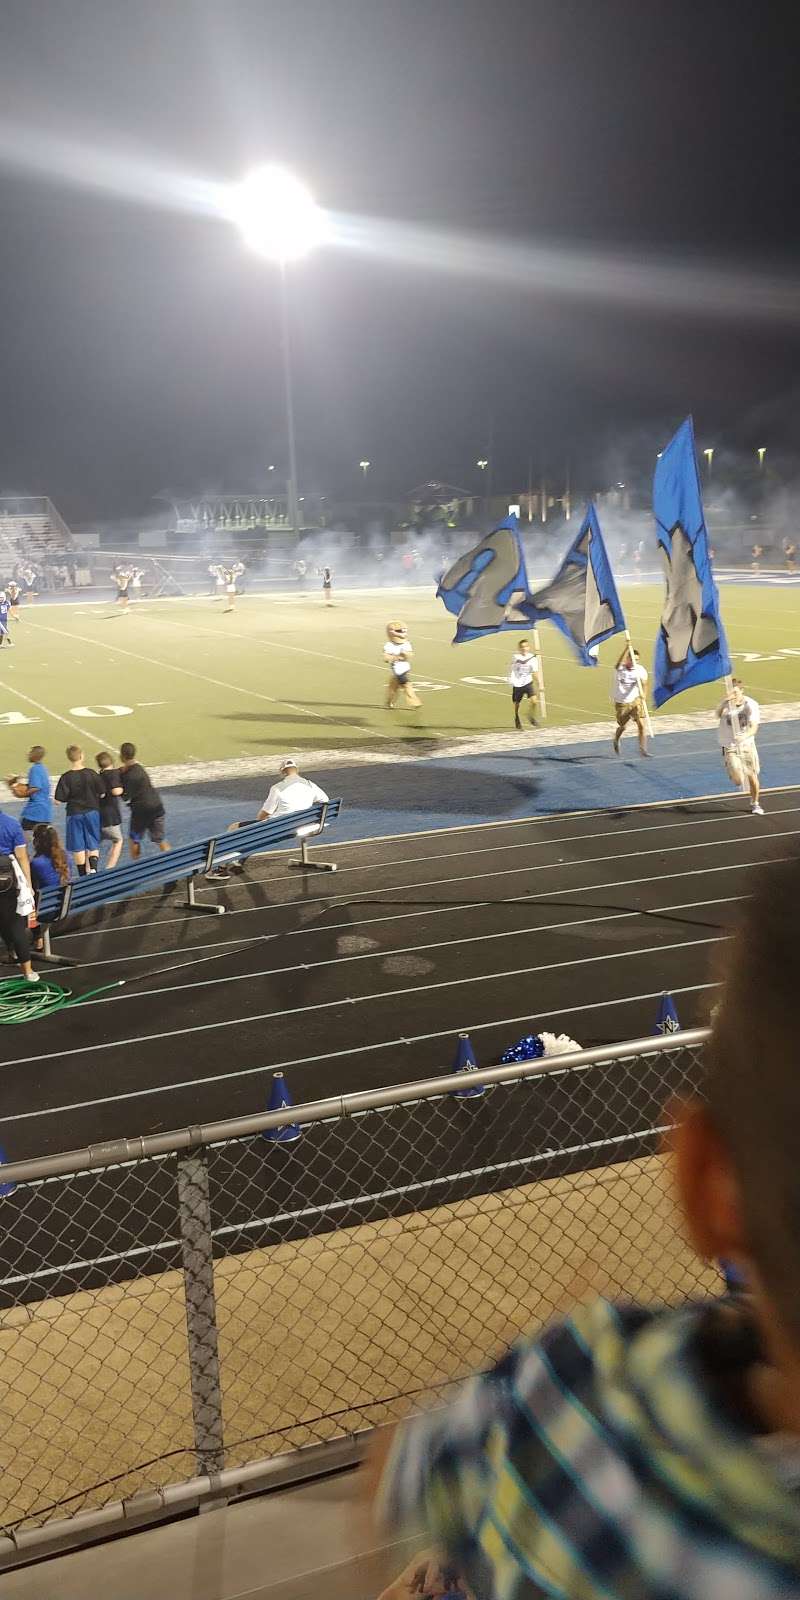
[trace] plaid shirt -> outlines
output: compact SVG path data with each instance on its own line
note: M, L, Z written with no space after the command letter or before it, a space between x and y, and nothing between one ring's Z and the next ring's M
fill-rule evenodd
M600 1301L545 1334L539 1342L521 1341L493 1370L468 1382L452 1407L416 1420L398 1433L381 1488L382 1515L393 1526L421 1518L436 1545L460 1570L478 1600L774 1600L800 1600L800 1501L781 1469L781 1451L764 1450L755 1437L754 1419L741 1410L742 1374L759 1353L746 1311L720 1304L655 1314L637 1308L621 1309Z

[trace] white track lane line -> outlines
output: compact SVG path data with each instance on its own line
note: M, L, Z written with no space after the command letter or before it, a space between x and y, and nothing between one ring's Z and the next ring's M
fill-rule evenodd
M387 1001L440 990L500 981L542 972L623 959L630 959L724 942L722 936L713 936L666 946L662 944L566 962L553 963L546 967L539 964L518 969L507 969L474 977L447 980L353 997L344 995L329 1001L279 1009L237 1018L164 1031L160 1033L109 1041L94 1045L49 1052L6 1062L7 1067L54 1059L62 1060L74 1055L88 1055L100 1050L115 1049L233 1027L355 1006L383 1004Z
M82 970L133 961L152 961L171 956L191 957L195 951L219 951L223 954L254 944L303 936L312 936L342 930L349 931L362 925L347 921L334 924L315 924L281 933L248 937L242 939L179 947L153 952L140 953L95 961L77 961L74 965ZM493 939L518 936L522 933L537 933L568 930L632 917L655 918L662 914L738 902L750 897L737 895L659 907L627 910L592 918L581 918L566 922L538 925L532 928L445 941L448 946L473 942L477 938ZM270 969L271 973L307 970L319 965L336 964L353 960L379 959L420 950L441 948L443 944L426 944L399 948L392 947L360 955L334 958L334 962L304 963L290 967ZM369 919L368 923L407 919L405 914L399 918ZM453 908L443 906L432 913L423 912L419 915L440 914ZM466 907L465 913L478 908ZM487 903L482 903L479 909L486 909ZM210 958L200 956L198 960Z
M148 664L167 671L172 671L188 677L195 681L199 681L278 706L284 706L297 712L318 720L329 721L324 715L288 701L267 695L255 689L213 678L194 669L189 669L172 662L158 660L154 657L148 656ZM33 624L41 631L57 634L68 639L81 641L97 647L98 641L76 633L71 633L42 624ZM124 647L102 640L103 648L129 657L137 661L141 668L143 660L142 652L127 651Z
M607 916L567 923L514 929L492 934L481 934L397 948L391 948L280 967L227 975L220 978L204 979L150 989L136 993L112 995L85 1002L87 1006L105 1005L198 989L206 990L219 985L240 982L251 982L260 978L274 978L299 972L312 973L331 966L339 968L351 963L389 959L398 956L445 949L451 950L475 943L483 944L500 939L516 939L545 932L569 931L573 928L641 916L653 917L658 913L635 910L613 913ZM581 962L569 961L538 966L537 971L545 972L561 965L568 967ZM582 958L587 964L610 957L602 955ZM683 947L678 943L663 943L664 950ZM720 904L726 901L706 901L696 905ZM479 981L499 974L487 974L475 979ZM727 902L736 903L740 897L729 896ZM420 988L435 988L441 985L429 983ZM207 961L217 959L212 956L199 959Z
M4 1116L3 1125L107 1105L224 1082L296 1068L330 1062L383 1049L409 1046L437 1039L454 1038L453 1027L433 1032L378 1041L323 1054L290 1059L203 1078L158 1085L152 1088L127 1091L105 1097ZM463 1030L471 1035L488 1029L542 1023L554 1017L558 1019L614 1006L621 1006L661 998L663 988L654 991L595 1002L569 1008L554 1008L548 1011L488 1021L483 1020L463 1024ZM707 982L671 989L673 996L695 993L718 987L717 983ZM25 1063L51 1057L21 1058Z
M379 901L368 896L430 886L424 883L412 883L379 890L371 890L338 903L338 896L297 902L288 901L260 907L247 907L228 913L229 917L264 913L271 910L284 910L311 905L332 905L340 911L347 905L379 905ZM511 903L521 903L543 898L560 898L565 894L592 893L606 889L621 889L640 884L664 881L664 873L648 877L618 880L597 884L586 884L575 887L537 892L526 892L511 897ZM459 906L462 910L510 903L506 900L492 900L480 899L466 902L457 898L449 900L442 906L425 909L415 909L409 912L389 914L385 917L359 919L358 923L350 921L343 925L354 929L376 921L395 920L399 917L437 915L452 911L454 906ZM669 879L736 870L768 864L771 857L765 862L739 862L678 872L670 871ZM105 930L94 930L95 934L107 937L109 933L125 933L134 929L165 925L179 919L152 919L151 921ZM275 937L287 937L307 931L314 927L330 927L330 924L307 924L301 929L278 930ZM518 870L539 871L549 869L548 863L526 869L506 869L500 874L477 874L478 881L482 881L491 876L507 875ZM471 880L467 878L454 878L440 881L457 885ZM784 834L770 835L769 839L796 836L797 829ZM586 858L591 862L603 862L614 857ZM632 852L635 858L649 854L661 854L657 852ZM89 937L88 933L63 937ZM699 846L684 846L684 850ZM587 864L575 862L569 865Z

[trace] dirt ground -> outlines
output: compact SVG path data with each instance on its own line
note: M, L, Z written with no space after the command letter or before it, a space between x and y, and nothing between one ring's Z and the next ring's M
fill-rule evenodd
M596 1293L670 1304L718 1286L717 1274L699 1263L678 1235L662 1157L653 1157L248 1253L216 1263L216 1296L227 1466L235 1466L397 1418L445 1391L449 1383L480 1367L518 1336ZM183 1279L177 1271L0 1313L0 1424L3 1438L2 1525L7 1529L69 1515L195 1474Z

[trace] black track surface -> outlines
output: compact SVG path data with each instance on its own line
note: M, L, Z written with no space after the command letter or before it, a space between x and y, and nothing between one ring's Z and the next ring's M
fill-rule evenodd
M56 937L55 948L78 964L58 977L80 992L123 977L127 985L112 995L29 1026L2 1029L0 1137L9 1160L256 1111L264 1108L272 1069L281 1066L296 1101L432 1075L450 1065L456 1033L470 1031L481 1064L488 1064L530 1027L566 1032L586 1047L652 1033L659 993L672 990L685 1026L705 1019L711 961L741 899L771 858L787 856L800 838L800 795L792 788L767 795L767 816L753 819L740 799L703 801L337 845L333 829L324 849L340 866L335 875L289 873L284 855L254 861L244 879L198 891L200 900L225 903L228 915L216 918L186 911L176 891L138 899Z

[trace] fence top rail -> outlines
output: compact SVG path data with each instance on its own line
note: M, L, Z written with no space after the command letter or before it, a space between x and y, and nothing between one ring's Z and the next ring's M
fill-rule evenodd
M442 1075L376 1090L347 1093L270 1112L108 1142L76 1150L0 1165L0 1180L3 1184L33 1181L118 1166L123 1163L174 1154L275 1129L290 1123L304 1125L347 1118L356 1114L400 1104L411 1104L453 1093L462 1085L452 1070ZM469 1073L469 1087L487 1086L557 1073L582 1071L598 1064L620 1062L642 1056L649 1057L703 1045L711 1034L709 1028L686 1029L664 1036L642 1038L538 1060L479 1069Z

